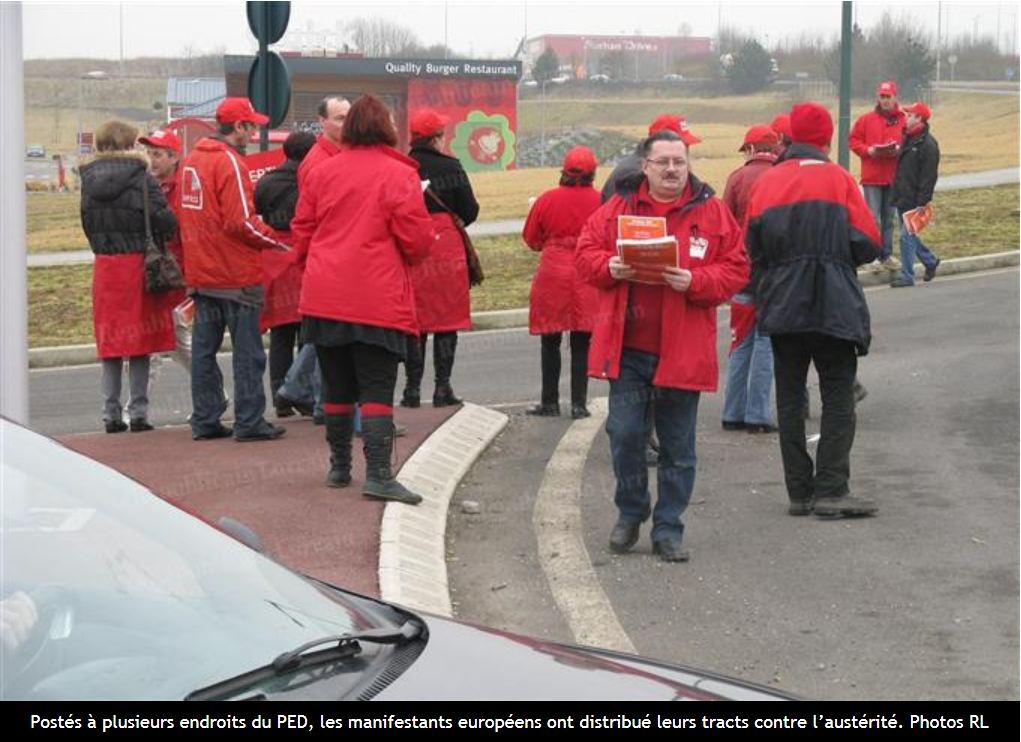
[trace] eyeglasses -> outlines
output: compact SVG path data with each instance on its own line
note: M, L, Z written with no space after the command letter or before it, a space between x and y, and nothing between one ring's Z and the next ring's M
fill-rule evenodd
M664 170L672 166L679 169L685 167L687 164L687 160L682 158L664 158L655 160L647 159L644 161L658 169Z

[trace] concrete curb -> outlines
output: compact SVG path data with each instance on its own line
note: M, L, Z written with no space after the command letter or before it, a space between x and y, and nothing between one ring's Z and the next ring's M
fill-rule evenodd
M46 368L92 364L97 362L95 344L63 346L29 349L29 368ZM992 254L945 260L940 263L939 275L943 276L1017 266L1021 263L1021 251L1015 250ZM473 331L508 329L527 326L529 309L515 309L472 313ZM858 275L862 286L873 286L889 283L890 277L888 273L875 274L863 269ZM221 353L231 350L229 336L225 336ZM923 268L919 264L916 268L916 277L921 278Z
M398 480L425 498L417 507L390 503L385 508L380 533L379 564L379 585L382 599L441 616L453 615L447 576L445 534L449 504L457 485L473 464L510 421L505 414L466 402L462 409L431 434L405 463L398 474Z

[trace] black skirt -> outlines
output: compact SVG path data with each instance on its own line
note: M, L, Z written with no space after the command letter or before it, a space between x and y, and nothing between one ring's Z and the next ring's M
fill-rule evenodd
M407 353L407 346L410 336L396 329L353 323L310 316L305 316L302 321L301 334L302 342L331 347L341 347L354 343L359 343L378 346L383 348L404 360Z

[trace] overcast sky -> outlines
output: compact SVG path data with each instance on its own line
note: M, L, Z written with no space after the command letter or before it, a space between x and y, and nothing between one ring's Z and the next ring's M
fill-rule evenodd
M560 2L540 0L477 0L473 2L432 0L372 3L337 0L329 3L293 2L290 25L303 28L310 22L318 29L329 29L358 17L378 16L411 27L425 44L444 43L445 35L455 52L483 57L507 57L513 54L521 37L548 33L673 35L686 23L695 35L713 36L719 23L754 32L769 43L805 32L829 37L840 33L840 2L762 3L702 3L661 0ZM24 3L24 53L26 58L74 57L118 58L122 39L124 57L180 55L186 47L205 52L224 47L228 52L247 53L255 46L246 23L244 2L187 2L60 3L31 0ZM944 37L955 37L964 32L995 36L998 29L1004 50L1017 46L1018 3L942 3ZM865 28L876 21L886 7L911 19L935 37L939 12L937 3L854 3L858 21Z

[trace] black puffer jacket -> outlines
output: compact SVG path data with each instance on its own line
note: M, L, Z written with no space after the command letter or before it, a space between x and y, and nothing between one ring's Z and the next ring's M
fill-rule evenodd
M144 252L146 242L143 206L143 179L148 179L148 191L150 223L154 239L164 242L173 237L177 230L177 222L159 186L147 170L147 161L143 154L131 151L99 153L93 160L81 166L81 217L83 229L95 254L112 255Z
M929 126L927 122L920 133L912 137L905 134L905 140L899 155L898 167L893 185L892 196L892 204L903 212L930 203L938 177L940 154L938 143L929 132Z
M752 190L747 212L746 246L751 263L759 330L764 334L819 333L854 342L860 356L867 353L871 339L870 316L866 300L856 274L856 268L878 257L880 240L875 221L853 179L847 171L829 161L824 153L809 144L793 143L778 163L760 176Z
M277 168L267 173L258 181L254 193L254 204L257 213L262 216L264 221L276 230L288 231L294 214L298 196L297 170L301 162L289 159Z
M468 177L458 159L428 147L416 147L411 148L409 156L419 162L419 175L422 180L430 179L430 187L449 208L455 212L466 225L473 223L478 216L479 206L474 194ZM433 199L426 197L425 204L429 213L445 213L445 209L439 206Z

